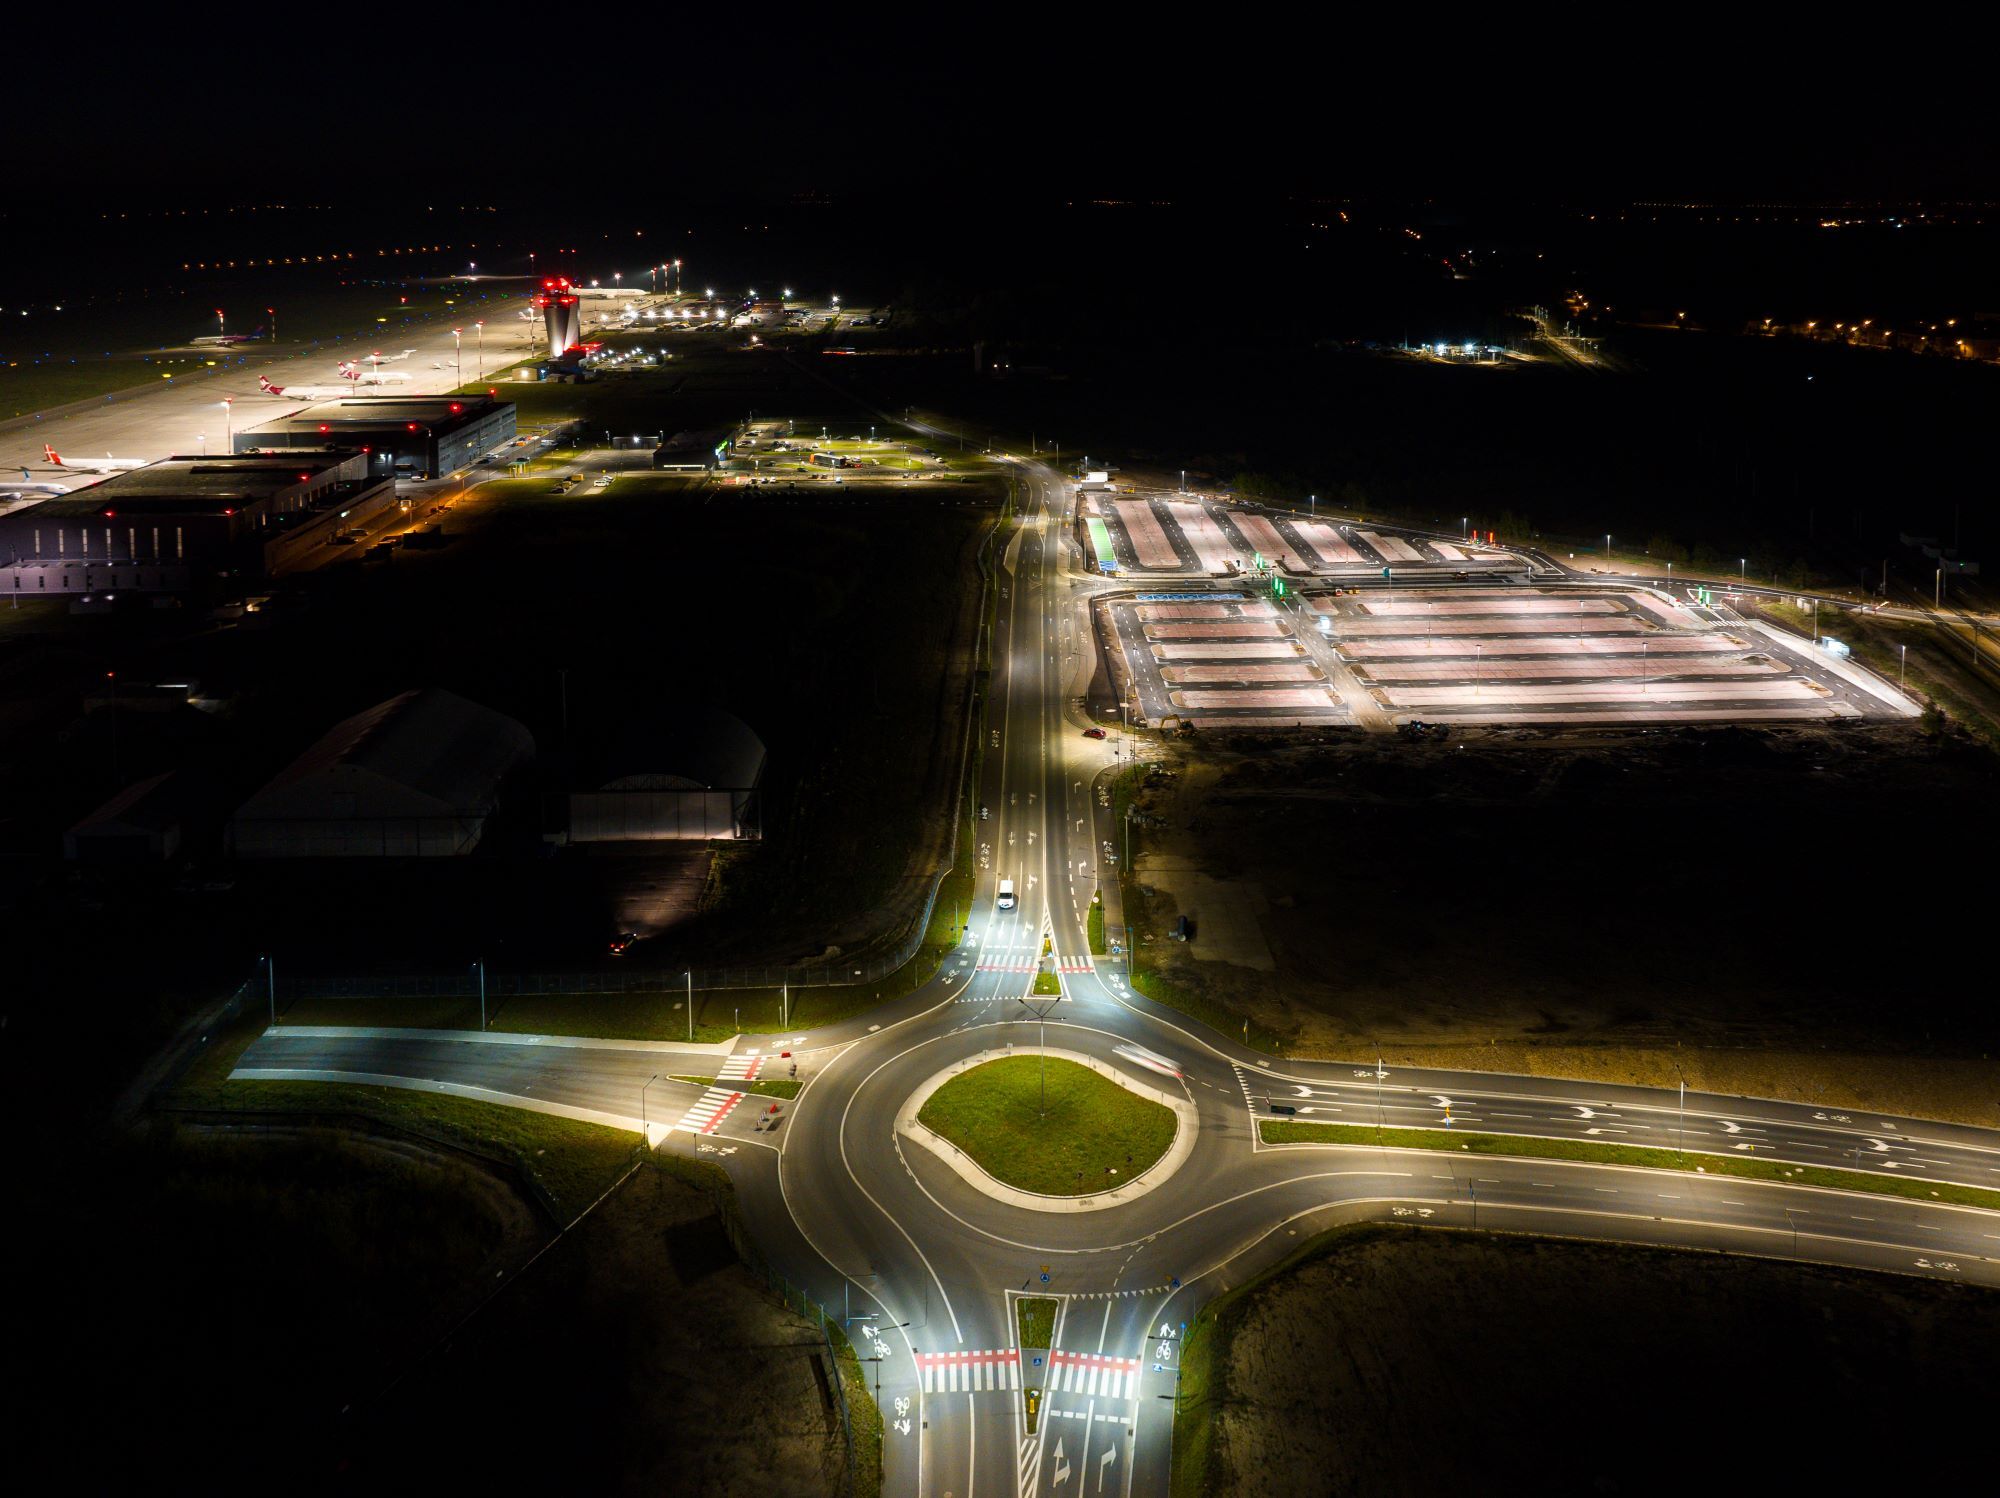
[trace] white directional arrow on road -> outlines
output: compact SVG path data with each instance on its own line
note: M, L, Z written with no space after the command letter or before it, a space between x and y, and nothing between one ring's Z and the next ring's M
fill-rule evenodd
M1891 1145L1886 1141L1869 1136L1870 1152L1887 1153L1891 1151Z
M1070 1474L1070 1468L1064 1452L1063 1442L1059 1437L1054 1455L1056 1467L1055 1474L1052 1480L1053 1485L1058 1486L1064 1484Z
M1303 1098L1312 1096L1312 1088L1302 1085L1296 1088L1296 1095Z
M1099 1461L1099 1477L1097 1489L1100 1493L1104 1490L1104 1481L1107 1469L1115 1460L1118 1449L1114 1446L1106 1448L1101 1455Z

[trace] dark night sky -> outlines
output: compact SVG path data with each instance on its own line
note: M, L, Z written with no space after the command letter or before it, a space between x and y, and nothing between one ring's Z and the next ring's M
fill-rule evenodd
M952 14L933 10L908 23L818 12L791 23L764 11L742 24L678 13L590 12L570 43L542 43L532 25L477 10L431 9L404 35L394 12L270 6L37 40L35 52L65 65L16 69L10 112L29 149L11 153L15 192L56 189L82 205L135 199L218 202L395 190L523 201L536 174L561 169L589 188L616 181L719 198L781 196L808 185L851 196L910 174L1009 201L1111 193L1214 200L1265 190L1604 198L2000 195L2000 161L1990 109L1949 61L1947 36L1907 41L1937 58L1943 78L1838 37L1759 36L1735 19L1707 34L1681 11L1660 20L1672 35L1597 37L1509 10L1505 26L1468 34L1443 10L1415 17L1405 37L1365 41L1327 22L1301 28L1297 9L1230 26L1181 27L1178 10L1130 11L1115 31L1037 19L1019 10L981 12L970 37L941 30ZM574 85L551 92L563 47L576 58ZM450 140L488 143L460 166L442 148Z

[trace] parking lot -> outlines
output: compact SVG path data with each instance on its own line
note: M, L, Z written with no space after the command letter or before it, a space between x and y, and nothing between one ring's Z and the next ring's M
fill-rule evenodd
M1106 524L1117 571L1140 577L1225 579L1272 573L1295 579L1380 577L1383 569L1451 579L1520 568L1521 559L1505 551L1477 544L1414 534L1392 534L1377 526L1304 517L1259 506L1174 492L1090 490L1078 496L1078 520L1100 519Z
M1121 657L1113 674L1125 701L1153 725L1191 722L1199 727L1364 727L1383 732L1417 720L1445 725L1637 725L1712 722L1820 721L1911 716L1916 709L1890 685L1858 665L1768 625L1681 603L1653 590L1612 586L1439 584L1424 588L1316 588L1275 600L1262 587L1207 593L1133 593L1100 603L1100 631Z

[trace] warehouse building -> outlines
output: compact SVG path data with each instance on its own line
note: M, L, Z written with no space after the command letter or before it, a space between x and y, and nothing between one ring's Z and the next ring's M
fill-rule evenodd
M336 447L367 454L370 473L378 476L429 477L450 473L513 441L516 435L516 407L490 396L457 394L434 396L355 396L315 403L234 434L233 445L238 453Z
M569 835L571 842L737 840L761 838L760 788L766 753L762 740L741 719L718 709L704 708L643 717L629 724L607 758L601 790L575 793L570 796Z
M236 811L227 831L230 851L242 858L447 857L468 854L479 844L507 781L534 760L534 740L520 723L444 690L424 689L405 693L340 723Z
M169 458L0 516L0 593L88 595L108 591L176 591L223 572L269 577L341 529L395 502L393 481L370 475L366 454L322 449L284 454L243 454Z

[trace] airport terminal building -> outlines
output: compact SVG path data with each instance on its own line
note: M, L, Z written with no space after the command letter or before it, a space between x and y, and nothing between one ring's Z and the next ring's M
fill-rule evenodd
M516 408L512 403L483 395L456 394L436 396L360 395L310 404L261 424L234 432L233 446L240 453L335 447L366 454L369 473L383 477L430 477L454 472L516 438Z
M395 503L393 480L371 475L366 454L322 449L285 454L243 454L169 458L0 516L0 593L81 598L108 592L172 592L225 572L258 577L274 575L306 551L325 543L333 531Z

